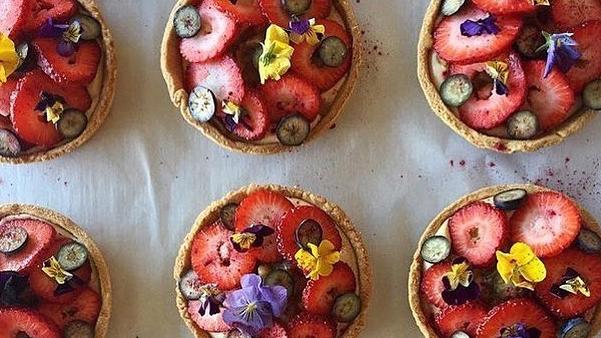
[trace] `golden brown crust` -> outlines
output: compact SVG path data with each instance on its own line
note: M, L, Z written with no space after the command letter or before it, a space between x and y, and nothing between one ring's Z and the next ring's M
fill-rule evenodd
M57 147L43 151L23 155L15 157L6 157L0 156L0 163L15 164L20 164L47 161L63 155L70 152L79 147L91 138L100 127L108 115L110 111L115 93L117 69L115 48L112 36L95 0L78 0L82 7L101 24L102 28L102 41L101 41L103 53L103 69L101 90L98 96L98 102L83 133L75 139Z
M439 14L439 10L442 0L432 0L426 12L421 31L418 46L418 78L427 100L431 108L444 123L469 142L479 148L492 150L503 153L526 152L533 152L542 148L558 144L587 125L596 114L593 110L584 110L575 114L557 128L530 140L511 140L487 135L469 127L464 123L445 105L440 96L437 88L430 75L431 54L433 47L433 35Z
M98 275L102 300L102 304L96 325L95 332L95 337L100 338L106 337L108 329L111 313L112 295L110 276L107 264L100 250L95 243L84 230L68 218L52 210L33 205L17 204L2 204L0 207L0 219L13 215L26 215L35 217L48 222L72 235L74 239L85 246L88 250L93 265Z
M329 215L336 223L340 232L348 238L357 261L358 287L362 305L361 313L348 327L341 337L350 338L358 337L365 324L367 311L372 289L372 272L366 247L360 233L340 207L328 201L324 198L294 187L287 187L276 185L257 185L253 184L229 193L224 197L208 206L197 218L191 230L186 236L175 261L174 274L176 289L176 304L179 312L186 324L196 337L209 337L208 333L199 328L190 317L187 311L187 302L179 291L178 282L183 273L190 269L190 254L192 242L195 235L202 227L210 225L218 219L221 208L229 202L239 202L250 193L260 189L266 189L280 193L287 197L302 200L319 207Z
M271 154L280 152L291 148L278 143L257 144L245 142L233 139L220 127L212 123L201 123L193 119L188 109L188 95L184 85L184 70L179 49L179 39L174 31L173 20L175 13L181 6L195 2L191 0L178 0L173 9L167 22L161 47L161 68L172 102L179 110L184 119L203 134L214 142L227 149L238 152L254 154ZM341 15L346 27L351 31L353 47L351 67L347 76L340 88L335 99L332 103L329 111L317 124L311 131L305 142L305 144L316 138L321 133L331 127L342 113L346 103L352 94L358 78L361 61L361 32L355 15L349 0L334 0L334 5Z
M486 187L462 197L446 208L439 214L434 219L428 226L420 239L416 250L413 257L408 280L408 295L409 303L414 319L425 338L439 338L435 330L430 324L430 320L423 310L420 294L420 286L421 278L424 262L420 254L420 249L424 241L428 238L436 234L445 221L461 208L473 202L489 198L501 192L512 189L524 189L531 193L553 190L532 184L516 184L514 185L502 185ZM583 219L585 225L590 229L601 235L601 228L598 223L588 211L579 206ZM601 331L601 307L597 307L592 321L593 329L589 337L596 337Z

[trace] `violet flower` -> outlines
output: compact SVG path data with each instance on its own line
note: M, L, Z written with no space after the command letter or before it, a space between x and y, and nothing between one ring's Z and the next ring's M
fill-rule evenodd
M236 251L241 252L245 252L252 247L259 247L264 243L264 238L273 234L274 234L274 230L270 227L263 225L259 224L257 225L252 225L241 232L233 234L230 239Z
M547 51L547 56L546 65L543 76L546 78L550 73L555 65L564 73L568 72L569 70L582 56L581 52L577 48L578 44L572 37L572 33L549 34L549 33L543 31L542 33L545 38L546 43L537 50L537 52L545 50Z
M65 99L60 96L56 95L46 92L42 92L40 95L40 100L37 105L36 104L35 110L42 112L45 112L46 108L51 107L53 107L55 103L59 102L63 104L65 103Z
M289 27L291 31L299 35L301 35L305 33L311 28L311 24L310 20L304 19L301 19L297 20L293 20L289 22Z
M445 289L442 292L442 297L445 302L450 305L461 305L478 298L480 294L480 287L473 279L473 274L465 258L461 257L453 260L452 271L443 276L442 281Z
M496 34L500 31L499 27L495 24L496 20L496 16L490 15L486 18L477 20L478 21L467 20L460 25L461 34L468 37L477 36L484 34Z
M541 334L540 330L536 328L529 328L525 325L521 323L517 323L509 327L506 327L501 330L501 337L506 338L540 338Z
M206 315L208 309L209 315L214 315L220 312L220 308L225 300L225 294L219 290L216 284L207 284L200 287L201 295L199 299L200 303L199 314L202 316Z
M565 290L560 287L561 286L565 284L570 280L571 280L580 276L578 272L572 268L568 267L565 272L560 281L552 286L550 290L551 294L552 294L557 297L562 299L572 294L569 291Z
M70 24L64 24L56 23L50 18L42 27L39 32L40 37L55 38L61 38L57 46L57 52L64 57L68 57L74 54L76 50L76 44L78 43L82 33L82 29L81 25L78 21L74 21Z
M279 285L273 286L263 286L261 277L255 274L246 274L241 279L241 289L233 291L227 294L225 301L225 309L223 313L223 320L232 327L238 328L254 336L263 329L272 325L274 317L278 317L282 315L287 303L287 289Z

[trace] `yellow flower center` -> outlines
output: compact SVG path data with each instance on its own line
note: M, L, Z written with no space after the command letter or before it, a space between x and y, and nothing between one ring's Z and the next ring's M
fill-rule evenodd
M443 276L447 277L451 286L451 290L456 290L460 284L465 287L467 287L471 284L473 274L468 265L466 261L458 264L453 264L450 271Z
M47 121L55 124L59 121L64 110L64 108L63 104L59 101L55 101L55 103L51 106L47 107L44 111L45 112Z
M307 276L313 280L317 280L321 276L329 276L333 270L333 265L340 261L340 252L335 250L334 244L327 240L322 240L319 247L312 243L308 243L310 251L300 248L295 255L296 260L301 269L307 273Z
M509 72L509 68L507 63L499 61L489 61L486 64L485 72L494 80L498 80L505 84L507 83L508 76Z
M64 284L74 276L67 271L63 270L58 261L53 255L51 258L44 262L42 270L47 276L55 280L59 284Z
M559 286L559 288L566 291L576 295L576 294L580 293L586 297L590 297L591 294L589 289L587 285L584 281L580 276L576 277L568 280L563 284Z

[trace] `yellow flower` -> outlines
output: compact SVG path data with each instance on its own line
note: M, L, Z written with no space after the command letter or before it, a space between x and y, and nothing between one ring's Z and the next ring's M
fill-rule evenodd
M559 286L559 288L566 291L576 295L576 294L580 293L586 297L590 297L591 295L590 290L584 281L580 276L576 277L568 280L563 284Z
M269 79L279 80L281 76L285 74L290 69L291 65L290 59L294 50L294 48L289 45L289 38L287 32L283 29L273 24L268 27L264 44L262 44L263 50L258 63L261 82L263 84Z
M19 57L16 51L14 42L7 36L1 33L0 34L0 84L5 83L7 79L18 67L19 61Z
M504 84L508 83L507 82L509 72L509 68L507 63L499 61L490 61L486 63L486 69L485 69L487 73L491 78L495 80L500 80Z
M295 253L295 258L300 267L305 271L308 272L308 277L315 281L321 276L329 276L333 270L333 265L340 261L340 252L335 250L334 244L327 240L323 240L318 247L312 243L308 243L310 250L310 252L304 249L300 249Z
M456 290L460 284L465 287L468 287L473 279L473 274L466 260L464 262L457 264L453 264L450 272L446 273L445 275L448 279L451 286L451 290Z
M536 256L531 248L525 243L518 242L512 246L509 253L504 253L500 251L496 251L497 263L497 270L505 283L511 282L515 286L525 288L530 290L534 290L534 284L543 281L546 277L546 269L543 262Z
M58 261L53 255L51 258L44 262L44 266L42 267L42 271L48 276L53 279L59 284L64 284L74 276L67 271L63 270Z
M231 238L233 242L239 245L241 249L247 250L251 248L251 247L255 242L257 238L255 234L247 232L243 232L241 233L237 233L233 234Z
M531 3L536 6L537 5L541 5L550 6L550 1L548 0L531 0Z
M290 40L297 44L299 44L305 41L313 46L318 44L320 41L317 34L325 34L325 25L315 25L316 21L313 17L312 19L301 21L294 21L290 22L291 33L290 34Z
M233 122L234 121L237 125L240 121L240 117L243 115L243 110L236 104L230 101L223 100L222 105L222 109L225 114L232 115Z
M63 104L59 101L55 101L55 103L51 106L47 107L44 112L45 112L47 121L55 124L59 121L64 110L64 108Z

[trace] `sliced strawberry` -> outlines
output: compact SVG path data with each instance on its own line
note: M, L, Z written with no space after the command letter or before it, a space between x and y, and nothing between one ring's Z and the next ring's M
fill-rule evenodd
M530 299L523 298L521 299L512 299L493 308L480 323L475 337L480 338L485 338L502 337L502 331L514 329L516 324L524 325L528 329L537 328L540 332L540 338L556 338L556 328L552 318L548 316L545 310ZM476 318L483 318L481 316Z
M21 34L25 28L33 3L29 0L0 0L0 33L7 35L12 39L15 40L20 37Z
M240 279L243 275L253 272L256 265L256 260L255 256L250 254L237 252L234 248L230 239L232 232L227 230L219 221L200 230L195 236L193 240L191 252L191 260L193 269L199 276L203 283L216 283L221 290L225 291L233 289L240 285Z
M257 140L264 137L269 127L269 118L267 113L267 109L259 93L254 91L248 91L241 102L241 106L247 114L243 118L242 123L239 123L233 131L234 134L246 140Z
M317 21L317 23L325 26L325 33L324 38L334 36L339 38L344 42L347 47L347 53L346 58L340 66L336 67L329 67L319 63L314 55L320 44L313 46L306 42L294 46L295 49L292 58L292 70L298 75L304 78L316 86L322 91L326 91L334 86L341 79L346 75L351 65L352 53L352 39L343 26L334 21L322 19Z
M487 312L485 307L479 303L469 303L464 305L447 307L435 317L436 326L442 337L449 337L456 331L463 331L473 337L480 321L486 314ZM491 336L488 338L497 337L495 336Z
M599 20L601 19L601 2L597 0L553 0L551 3L552 16L555 23L562 28L570 28L579 25L588 21Z
M545 61L527 61L523 65L526 76L528 92L527 95L527 103L530 109L538 118L539 124L544 131L550 130L562 124L569 116L570 111L575 101L574 93L568 81L567 77L555 67L546 78L543 77L545 66Z
M278 249L287 260L294 261L294 257L296 253L300 248L296 241L296 230L305 220L312 220L316 222L321 226L322 232L322 240L329 240L334 246L336 250L342 249L342 239L338 230L334 222L329 215L319 208L314 206L305 206L296 207L285 214L280 225L277 228Z
M269 80L260 88L268 108L270 117L272 123L278 123L280 119L290 114L299 113L310 121L314 120L320 112L321 104L321 96L318 88L309 82L295 75L287 74L277 81Z
M199 8L199 12L202 19L201 21L202 25L200 30L194 37L181 39L180 50L183 57L190 62L203 62L215 57L223 54L236 38L238 29L235 20L219 9L216 4L215 0L204 0Z
M58 327L48 319L36 311L25 309L15 309L7 308L5 309L0 309L0 337L7 338L27 336L27 337L60 338L62 336Z
M37 51L39 67L56 82L63 83L86 85L92 82L96 76L101 57L101 49L96 41L81 41L77 44L75 53L69 57L65 57L58 54L57 47L58 41L53 38L38 38L33 41L33 45Z
M479 36L468 37L461 34L460 26L467 20L477 21L477 20L486 18L490 15L474 6L465 6L460 12L452 16L445 17L439 24L434 33L434 48L440 57L450 62L455 63L468 64L478 62L488 61L511 47L511 45L518 35L522 24L521 18L514 16L496 16L495 23L499 29L499 33L495 34L483 34Z
M8 78L7 82L0 86L0 116L10 116L10 101L11 95L16 88L18 83L17 79L12 78Z
M485 11L498 15L533 12L536 8L532 1L528 0L473 0L474 4L479 8Z
M190 91L197 86L203 86L211 90L219 101L218 107L221 107L221 101L226 100L239 104L242 100L245 94L245 86L240 69L232 58L225 56L224 57L201 63L193 63L188 66L186 74L186 78L188 91Z
M41 112L36 110L42 94L44 92L62 97L66 103L66 107L77 109L83 112L87 111L91 105L91 99L85 87L77 85L61 85L56 83L46 75L39 71L33 71L27 75L20 81L15 94L11 98L11 116L14 128L19 137L28 142L37 145L49 147L54 145L60 141L62 137L54 125L45 120Z
M85 288L71 303L65 304L42 303L39 309L41 313L54 321L59 328L64 328L69 322L77 320L86 322L91 324L95 324L101 310L102 300L99 294L90 288Z
M513 214L510 220L511 230L511 242L523 242L529 245L538 257L550 257L559 254L573 242L578 235L581 227L581 215L577 206L567 197L561 193L553 192L541 192L530 194L519 209Z
M508 63L509 71L509 76L506 84L509 92L505 95L499 95L493 88L491 78L490 83L482 84L482 88L475 88L476 92L459 109L459 114L462 121L472 128L477 129L490 129L499 126L521 106L524 101L526 93L526 81L519 57L513 53L503 61ZM465 74L473 80L485 71L486 67L486 63L478 63L469 65L451 65L451 74Z
M327 317L323 317L308 313L301 313L291 321L288 326L289 328L288 338L332 338L336 337L336 330L337 326L335 322Z
M259 190L252 193L242 200L236 212L235 219L235 226L237 231L242 231L250 226L259 224L267 226L276 231L285 213L293 208L293 204L282 194L268 190ZM270 263L279 261L281 258L277 248L276 235L274 234L267 237L261 248L251 249L249 252L256 255L260 261Z
M24 246L16 252L9 255L0 253L0 271L26 271L38 264L43 260L47 250L49 249L56 234L55 228L51 225L42 221L34 219L15 219L0 223L0 229L17 226L24 228L28 234L28 238Z
M282 0L259 0L259 3L264 14L266 15L270 22L282 27L287 28L290 22L293 18L292 16L285 8ZM298 18L307 19L316 18L316 19L328 17L331 11L332 5L331 0L312 0L309 9L302 15Z
M199 312L201 307L202 301L195 300L188 302L188 312L191 318L196 324L200 329L210 332L225 332L229 330L230 326L224 322L222 315L222 311L214 315L209 315L207 312L203 317Z
M309 312L321 315L329 315L337 297L346 293L354 292L356 288L356 282L353 270L345 262L339 262L334 265L332 273L327 276L321 276L316 280L309 280L303 292L303 304L305 309Z
M261 331L258 337L261 338L288 338L288 335L285 329L280 323L276 322L274 322L272 326L268 328Z
M432 266L423 272L420 287L421 292L431 304L439 308L444 308L449 306L442 297L442 293L445 288L442 279L445 274L451 271L452 264L449 262L432 265Z
M47 21L51 19L55 22L65 22L77 12L78 8L77 2L73 0L28 0L32 2L32 6L28 24L28 30L32 32L37 32Z
M227 13L235 18L238 22L253 25L263 25L267 23L267 18L263 14L259 5L259 0L234 1L228 0L213 0L216 6Z
M472 264L479 267L486 266L494 262L496 250L501 247L508 235L508 224L505 213L489 204L482 202L474 202L459 210L449 219L448 226L451 237L453 249L457 255L465 257Z
M583 54L578 61L566 74L573 90L577 93L581 92L584 87L591 81L601 77L601 44L599 44L598 37L601 36L601 21L591 21L579 27L575 28L573 38L578 44L577 49ZM601 20L601 16L597 18Z
M535 291L537 296L547 308L557 316L566 319L575 316L580 315L599 304L601 300L601 257L598 255L588 254L575 248L571 248L564 251L560 254L554 257L544 259L543 261L547 270L547 277L541 282L536 285ZM570 268L577 272L587 285L590 291L590 298L579 293L575 295L568 293L562 298L551 292L554 286L559 286L568 268Z

